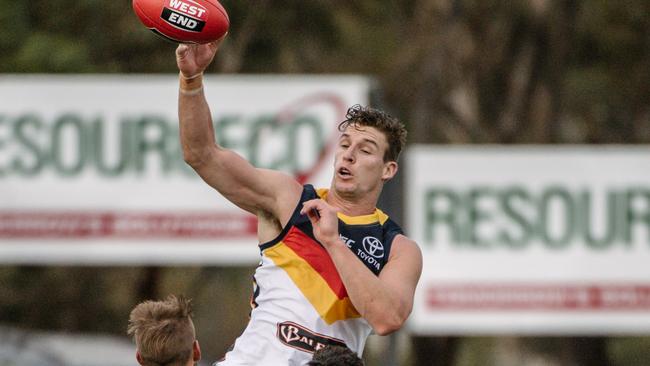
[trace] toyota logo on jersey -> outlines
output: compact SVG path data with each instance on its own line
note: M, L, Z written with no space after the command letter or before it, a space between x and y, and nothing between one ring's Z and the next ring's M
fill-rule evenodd
M374 237L370 236L363 237L362 244L364 249L367 253L376 258L382 258L384 255L384 247L380 240Z

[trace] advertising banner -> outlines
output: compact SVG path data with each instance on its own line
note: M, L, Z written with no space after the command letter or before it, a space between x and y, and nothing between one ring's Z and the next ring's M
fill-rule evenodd
M196 263L221 264L257 263L256 218L231 204L200 179L183 160L178 135L177 99L177 77L173 75L16 76L0 76L0 262L6 263L161 264ZM207 76L205 80L206 94L219 144L237 152L257 167L281 170L315 186L329 187L333 160L332 148L338 136L337 127L348 107L356 103L367 104L370 84L366 78L350 76Z
M424 259L423 275L418 288L410 328L413 332L423 334L650 334L650 147L550 147L433 147L417 146L409 149L407 156L407 221L410 235L422 248Z

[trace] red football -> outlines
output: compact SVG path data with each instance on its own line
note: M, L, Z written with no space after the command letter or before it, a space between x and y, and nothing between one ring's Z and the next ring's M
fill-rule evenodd
M173 42L188 43L208 43L220 39L229 29L229 19L227 13L221 4L216 0L132 0L132 6L137 16L145 26L155 33Z

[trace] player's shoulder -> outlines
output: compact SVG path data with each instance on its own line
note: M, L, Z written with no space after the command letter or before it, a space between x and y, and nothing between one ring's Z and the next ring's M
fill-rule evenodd
M403 233L402 233L395 235L394 242L399 243L402 245L414 246L419 248L419 247L416 241L410 238Z
M261 176L261 184L259 191L263 196L268 197L270 201L263 209L267 211L284 226L289 221L292 216L296 206L301 198L303 190L303 186L292 176L283 172L268 169L256 168Z
M402 256L412 257L417 260L422 258L421 250L417 242L402 233L395 235L392 244L391 257L404 257Z
M383 227L386 232L394 232L396 236L398 234L403 234L403 230L400 225L391 218L387 216L386 215L386 219L381 221Z
M296 197L300 197L302 193L304 188L302 184L293 176L284 172L279 171L275 170L263 169L259 170L265 173L264 177L266 184L273 186L276 191L282 194L289 196Z

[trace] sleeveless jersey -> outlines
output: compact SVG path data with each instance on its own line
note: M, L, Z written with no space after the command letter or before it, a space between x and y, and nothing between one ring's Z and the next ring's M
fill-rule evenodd
M335 266L325 248L314 238L312 226L307 216L299 214L304 202L316 198L325 198L327 189L316 190L310 185L305 185L300 200L289 221L276 239L260 245L261 261L255 272L251 318L245 330L222 360L213 366L256 365L274 366L305 365L311 360L314 351L331 344L346 346L361 356L366 340L372 329L353 306ZM339 214L339 237L369 270L378 275L387 262L394 237L402 232L401 228L378 208L373 214L353 217Z

